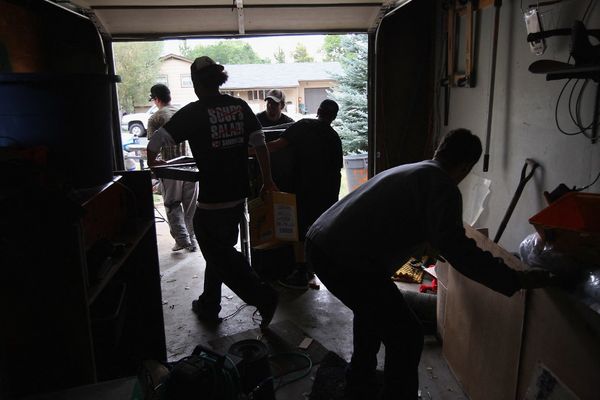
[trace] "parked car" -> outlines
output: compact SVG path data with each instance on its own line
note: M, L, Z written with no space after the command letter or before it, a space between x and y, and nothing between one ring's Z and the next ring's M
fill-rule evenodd
M155 105L143 113L138 113L126 114L122 116L121 121L121 130L128 131L135 136L140 137L144 137L147 133L148 121L149 117L157 111L158 107Z

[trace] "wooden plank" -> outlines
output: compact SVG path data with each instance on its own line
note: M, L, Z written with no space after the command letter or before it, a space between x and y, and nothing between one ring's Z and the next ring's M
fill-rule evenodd
M449 268L444 321L444 338L443 353L450 367L470 399L501 400L514 398L517 384L519 359L525 303L524 291L519 292L509 298L493 291L484 286L465 277L453 268ZM516 269L522 269L524 265L512 255L471 227L466 227L468 236L475 240L479 247L504 260L506 264Z

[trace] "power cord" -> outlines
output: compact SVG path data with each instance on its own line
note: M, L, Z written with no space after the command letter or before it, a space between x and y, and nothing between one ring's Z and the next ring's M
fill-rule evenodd
M308 362L307 366L296 376L290 379L286 380L282 379L285 377L296 372L296 371L291 372L274 378L275 380L280 379L274 389L276 391L287 385L297 381L309 375L312 369L313 365L311 358L307 354L300 352L282 352L284 353L279 353L269 356L270 360L281 357L287 357L292 356L305 358Z
M593 127L593 121L587 125L584 125L582 121L581 110L581 104L584 93L589 83L589 79L585 79L579 90L579 93L575 96L576 100L573 104L573 100L576 89L580 79L573 79L571 78L564 84L557 99L554 114L555 123L557 128L563 135L572 136L582 134L591 140L591 135L586 132ZM561 127L558 117L558 112L561 99L566 89L571 81L574 81L568 99L568 105L569 115L572 122L579 130L575 131L568 131Z
M578 188L574 187L573 190L576 191L582 191L587 189L596 183L600 177L600 172L599 172L595 179L589 184L581 188Z
M166 219L155 205L154 208L155 212L159 214L159 216L156 216L155 214L155 221L159 222L164 222L168 221Z

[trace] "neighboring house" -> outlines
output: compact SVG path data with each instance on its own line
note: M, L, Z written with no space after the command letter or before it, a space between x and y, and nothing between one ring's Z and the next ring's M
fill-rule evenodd
M264 97L270 89L280 89L285 93L287 106L285 112L289 114L315 114L321 101L327 98L327 90L331 90L337 83L335 76L342 73L341 65L335 61L325 63L252 64L225 65L225 69L229 75L229 79L221 88L223 93L227 93L245 100L256 113L265 109ZM197 99L193 89L190 73L191 60L175 54L169 54L160 58L161 63L160 74L156 83L163 83L171 89L172 103L184 105ZM150 108L149 104L144 108Z

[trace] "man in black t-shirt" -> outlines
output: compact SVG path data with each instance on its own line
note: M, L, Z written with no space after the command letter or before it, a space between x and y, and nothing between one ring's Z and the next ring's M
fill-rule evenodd
M263 127L269 127L294 122L293 119L282 113L282 111L285 107L285 95L281 90L273 89L268 92L265 99L267 103L266 110L257 114L257 117Z
M194 88L199 100L187 105L174 114L170 121L154 133L148 144L148 162L151 167L159 162L155 158L162 147L188 141L199 171L199 188L197 208L194 217L194 230L206 263L203 294L191 304L193 311L203 320L220 321L218 315L221 308L221 289L223 282L244 301L257 307L262 317L261 327L266 327L273 317L277 303L277 293L273 288L261 282L244 257L235 247L238 241L239 225L243 215L245 201L249 191L248 164L247 150L249 144L255 148L263 180L263 190L277 190L271 176L269 157L260 123L246 102L241 99L219 93L219 88L228 78L223 66L217 64L208 57L204 56L196 59L191 66L191 74Z
M340 188L343 157L341 140L331 124L336 117L339 108L336 102L332 100L325 100L320 104L317 114L317 119L305 118L293 124L283 132L280 138L267 144L271 152L277 151L284 148L291 153L293 164L291 175L291 192L296 194L300 243L295 246L296 269L288 276L278 281L281 285L290 288L303 290L308 288L308 282L313 274L307 270L304 258L304 236L312 224L318 217L338 200Z

